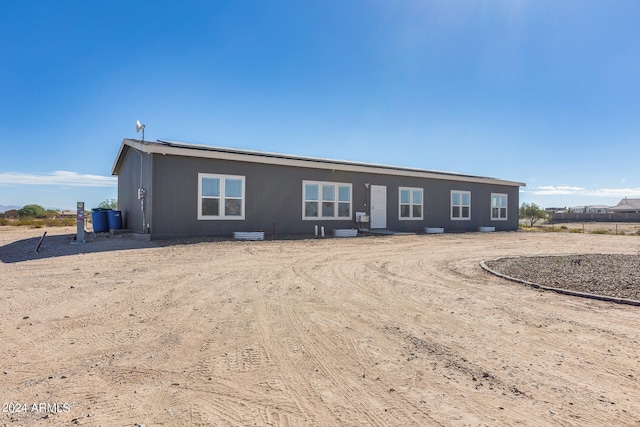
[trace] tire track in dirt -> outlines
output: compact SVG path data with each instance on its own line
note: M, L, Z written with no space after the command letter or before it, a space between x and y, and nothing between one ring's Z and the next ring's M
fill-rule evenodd
M403 298L403 308L408 312L416 311L420 313L423 302L417 300L407 299L406 285L413 289L416 285L422 286L422 281L414 278L408 278L389 270L389 265L393 264L396 268L398 263L395 263L393 259L379 265L375 263L366 264L382 277L392 277L395 282L394 288L394 294L397 294L399 298ZM453 367L456 372L462 369L463 372L473 372L463 357L458 358L450 357L445 362L449 367ZM355 288L359 289L359 293L368 291L368 288L362 286L363 281L356 278L352 275L336 274L343 278ZM508 391L513 391L517 395L523 394L515 386L507 387L502 388ZM521 418L526 419L526 415L519 410L513 414L518 414ZM477 409L478 413L482 413L482 408L480 405ZM404 266L399 269L405 271ZM336 269L337 273L342 272ZM476 371L480 369L476 367Z
M175 420L187 417L184 408L189 408L189 397L180 396L178 385L194 381L189 372L189 358L178 359L161 355L168 349L181 347L190 348L200 343L200 332L209 321L198 312L200 300L194 304L188 304L194 295L188 283L189 278L174 278L169 279L167 288L157 293L141 292L143 298L149 298L147 310L139 310L139 304L129 308L125 322L131 326L120 331L108 340L111 347L129 349L98 372L115 382L115 387L136 387L136 394L131 395L130 401L138 408L164 408L149 420L155 423L175 423ZM122 406L112 405L104 401L104 408L99 415L105 419L122 419L127 417ZM149 323L160 323L164 325L160 334L148 327ZM122 367L130 365L134 362L137 366L132 369ZM164 321L163 316L174 320L170 322ZM130 418L131 421L140 422L140 419Z
M433 364L443 363L449 368L453 367L468 374L482 370L477 367L471 368L468 362L462 357L456 357L452 350L445 352L429 352L437 356ZM417 404L419 400L424 403L426 398L418 399L411 401L403 393L397 392L393 394L394 399L403 401L407 408L415 414L420 411L424 417L429 420L429 424L441 423L430 415L427 409ZM346 274L338 267L335 271L337 276L348 283L360 292L368 290L362 285L363 281L355 275L356 269L351 269L351 274ZM415 355L419 347L416 343L423 343L423 340L405 333L402 337L406 347L412 347L408 349L409 356L407 360L418 359ZM403 380L398 379L390 380L386 372L377 368L377 363L371 363L373 376L385 378L384 382L390 385L391 389ZM386 265L379 266L375 263L367 266L383 277L392 277L401 279L398 283L405 282L401 276L385 269ZM415 301L403 299L403 307L408 312L415 310L420 313L422 303ZM397 330L386 325L378 328L386 336L398 334L389 332ZM368 294L379 301L382 305L388 300L380 295ZM416 425L421 424L410 414L404 414ZM398 289L397 295L402 299L405 289ZM450 391L445 388L437 387L443 395ZM387 322L377 322L382 325L394 323L387 318ZM373 361L367 353L363 358L366 360ZM410 284L421 282L413 280L406 280ZM359 354L366 354L361 351L355 350ZM407 392L410 392L410 387L407 387ZM407 342L414 344L407 346ZM407 424L406 420L403 424Z
M374 425L382 426L386 425L385 420L378 415L373 413L369 413L367 408L353 397L358 396L369 395L366 391L345 380L331 368L327 361L327 350L322 350L316 343L320 335L317 330L314 334L317 340L312 340L307 337L308 331L302 329L312 327L308 322L303 326L300 316L293 308L291 304L284 304L283 309L290 326L296 335L298 341L308 357L312 359L323 376L331 382L333 388L339 392L341 398L348 402L349 406L342 406L342 410L346 411L345 417L349 417L343 422L353 422L357 420L366 420L369 424Z
M188 389L198 397L199 404L193 405L193 421L206 425L220 425L220 423L235 425L279 426L298 425L303 422L297 414L297 408L288 400L271 398L268 405L261 403L266 398L261 394L252 392L248 394L244 393L245 389L236 383L232 385L222 382L215 391L204 389ZM265 419L272 423L267 423Z
M317 262L321 264L335 265L331 273L333 280L328 281L324 273L325 281L317 280L303 268L295 268L296 274L322 288L331 287L333 283L339 283L340 287L349 289L354 284L353 273L358 266L347 259L341 263L327 263L324 259ZM356 350L353 328L338 325L345 329L334 335L333 344L322 346L328 348L339 348L344 350L339 354L330 354L326 358L332 357L353 359L353 355L363 355L362 351ZM405 425L411 424L419 425L420 421L402 409L395 407L394 412L395 417L393 423L399 422ZM389 401L389 391L392 387L387 388L382 392L375 392L371 390L385 389L379 385L367 388L369 396L379 402L380 406L385 406L382 402ZM324 322L332 322L325 317L310 323L306 323L305 329L313 328L313 336L321 336L325 333L317 327ZM358 370L363 372L376 364L370 358L366 357L352 360L358 366ZM381 296L367 287L358 287L358 292L365 293L376 300L382 300ZM342 269L345 265L349 267L351 274L343 274ZM312 351L311 342L303 343L308 351ZM385 375L380 370L377 376L378 380ZM325 368L323 372L326 376L332 374ZM289 318L293 321L292 313L289 311ZM340 383L337 385L344 389L345 385ZM316 359L322 364L322 360L318 360L319 355L315 355ZM343 390L343 394L354 390ZM365 359L370 363L362 364ZM385 423L388 422L380 419L378 421ZM334 255L336 259L341 255ZM358 393L366 393L362 390Z
M294 402L297 410L297 419L302 420L306 423L332 420L337 423L338 419L330 409L323 406L313 405L319 399L308 376L301 372L309 372L311 368L300 353L300 346L296 340L284 332L281 315L283 310L282 300L279 296L277 300L262 301L255 304L256 323L259 330L258 336L269 354L281 369L268 373L277 379L276 388L270 394L274 391L277 396ZM272 382L266 382L267 390L273 390ZM274 407L270 405L270 410L274 413ZM298 390L292 391L293 384ZM303 365L307 369L300 369ZM287 422L291 421L287 417Z
M233 312L232 316L217 324L216 328L202 343L196 369L199 373L209 375L209 381L216 383L217 392L209 394L214 400L207 405L200 405L195 409L198 419L209 422L216 419L227 419L230 423L238 425L300 425L301 419L298 405L292 406L290 397L296 394L285 396L284 389L286 383L279 378L273 367L271 352L274 348L281 347L282 343L278 342L271 346L266 338L263 323L269 322L263 309L264 299L259 302L253 301L241 306L234 303L227 304ZM235 278L249 287L260 289L267 295L282 292L286 284L289 267L285 265L257 276ZM245 388L238 389L239 385L232 388L227 387L227 392L220 393L220 385L228 382L225 377L242 374L246 382ZM243 390L255 390L254 399L250 402L233 396L241 396ZM215 337L225 336L225 343L220 343ZM232 418L233 413L245 414L239 418ZM249 413L243 408L252 407ZM229 408L235 408L231 413Z
M297 298L301 295L306 301L311 302L317 292L318 283L307 280L299 275L297 266L301 264L305 266L312 264L318 261L317 257L306 255L292 259L286 269L280 270L277 278L280 286L271 288L269 299L255 303L255 317L259 330L259 337L266 347L269 354L278 361L277 365L282 367L277 374L282 379L283 391L288 398L294 401L299 411L299 415L307 424L313 420L313 424L331 422L335 425L340 425L340 416L328 406L315 403L324 399L319 393L310 373L315 371L313 363L304 349L297 334L292 334L287 324L286 311L291 298ZM322 305L324 301L315 301L314 304Z
M289 291L285 300L279 299L277 303L272 300L273 307L269 311L285 317L278 320L287 322L279 327L285 330L291 330L291 324L296 325L293 335L282 336L280 345L285 344L289 354L297 355L296 364L286 371L294 372L302 370L314 373L307 376L297 376L288 382L294 384L308 384L302 389L315 391L309 394L301 401L297 400L302 412L318 422L325 423L332 419L334 424L338 425L345 422L345 417L351 413L352 408L346 407L336 407L332 404L320 406L312 405L310 410L310 403L319 399L326 403L334 399L333 394L329 390L339 388L344 393L345 383L337 382L334 375L318 354L312 351L316 348L303 336L309 332L302 331L302 327L289 310L294 301L298 302L298 291L308 291L313 295L314 289L323 292L327 287L331 287L335 285L315 280L312 276L302 270L307 268L318 272L329 259L340 257L340 254L333 253L327 256L307 258L297 261L290 270L293 275L282 285L285 289L297 291L292 295ZM315 301L316 307L324 307L324 301ZM328 390L326 384L327 376L332 385ZM298 284L292 288L289 284ZM310 324L306 324L305 328L309 328ZM287 360L291 358L283 355ZM261 311L266 314L266 309ZM307 298L306 294L301 298ZM260 324L266 323L260 320ZM286 376L291 374L286 372ZM320 409L320 413L316 412Z
M492 306L492 310L503 313L503 322L519 324L527 327L527 329L516 332L530 332L532 327L548 329L550 325L546 317L540 317L544 316L544 312L529 310L526 306L518 305L520 306L512 305L498 300ZM574 365L565 361L560 369L554 364L541 366L537 374L529 373L529 368L526 369L526 374L522 367L516 369L520 371L517 375L522 378L531 377L544 378L549 380L548 383L561 382L565 382L569 379L570 382L575 382L575 389L588 389L588 383L579 384L575 375L568 374L571 372L580 372L580 364ZM548 340L554 335L543 335L537 334L540 341L538 347L561 348L566 346L566 342L559 339ZM512 351L521 347L524 337L510 336L506 341L504 336L500 336L497 341L504 341L504 345L499 346L504 350L508 349ZM478 258L474 257L463 258L459 257L454 264L449 263L445 266L449 269L453 271L460 268L465 262L471 265L475 265ZM487 296L474 293L474 302L481 304L488 303ZM526 358L525 354L514 355L509 356L503 355L507 365L509 359L519 359ZM579 410L567 415L573 424L577 416L579 416ZM546 397L539 394L536 389L529 389L539 399L544 399ZM488 281L502 286L506 289L510 288L490 278ZM549 299L555 304L563 304L563 300L559 299ZM536 317L543 319L538 323L527 319L536 319ZM606 423L606 416L602 418L596 416L602 423ZM525 379L522 383L524 384L531 383L531 380ZM565 353L568 357L568 353L558 350L559 354ZM591 398L587 398L595 404L597 402ZM473 280L473 275L470 280L474 281L478 281L478 279ZM536 293L531 292L530 295L536 295ZM591 312L593 307L586 311ZM529 348L529 344L524 348ZM542 381L543 384L548 381Z
M635 425L640 421L638 376L640 328L636 311L523 289L476 271L479 258L560 251L626 251L637 243L630 237L475 233L471 235L419 236L248 243L210 242L137 250L123 267L121 254L110 252L50 258L0 265L0 272L9 289L21 290L0 309L0 319L7 327L0 335L6 350L0 356L3 367L1 397L6 400L59 399L77 401L71 413L46 419L22 418L15 425L70 425L75 418L88 425L296 425ZM39 276L41 271L56 271L48 277Z

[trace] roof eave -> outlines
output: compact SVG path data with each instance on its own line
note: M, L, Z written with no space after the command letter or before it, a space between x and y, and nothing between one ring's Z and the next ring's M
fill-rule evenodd
M144 141L125 138L122 142L112 167L112 175L118 175L123 162L130 147L139 151L150 153L154 150L145 149L150 145Z
M123 157L126 153L125 146L129 146L137 150L150 154L172 155L218 159L288 166L370 173L403 176L411 176L444 180L485 183L510 186L525 187L525 183L503 180L494 178L425 170L337 160L286 155L228 148L196 145L164 141L150 142L128 139L124 139L113 167L112 174L117 176Z
M126 139L123 139L113 164L112 166L111 173L113 175L118 175L122 164L123 159L125 154L128 149L128 144L126 144Z

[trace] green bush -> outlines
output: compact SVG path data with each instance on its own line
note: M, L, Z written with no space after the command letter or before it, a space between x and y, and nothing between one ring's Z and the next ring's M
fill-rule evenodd
M107 200L101 202L98 206L98 209L109 209L113 210L117 209L117 200L115 199L105 199Z
M527 221L530 227L532 227L540 220L545 220L548 216L547 212L542 209L534 203L531 204L527 203L523 203L519 210L520 219Z
M601 229L597 229L599 230L595 230L590 233L592 234L606 234L608 233L607 230Z
M35 204L29 204L31 205L26 205L22 208L18 210L18 215L20 218L39 217L45 217L46 211L42 206Z
M580 229L570 229L569 232L572 233L582 233L582 230Z

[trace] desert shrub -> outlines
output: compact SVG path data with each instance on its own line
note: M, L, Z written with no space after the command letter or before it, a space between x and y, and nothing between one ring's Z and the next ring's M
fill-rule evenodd
M561 232L562 230L558 228L552 227L542 227L542 230L548 232Z
M48 219L44 221L44 225L48 227L72 226L75 225L77 221L76 218L59 218L55 219Z
M570 229L569 232L572 233L582 233L582 230L580 229Z
M560 229L565 230L569 229L568 228L567 226L563 225L560 227Z
M599 230L595 230L590 233L592 234L606 234L608 233L607 230L601 229L597 229Z
M4 218L0 219L0 225L27 226L36 228L49 227L54 227L71 226L76 225L76 217L70 218L42 219L36 219L26 217L28 218L21 218L14 220L6 219Z
M531 204L527 203L523 203L519 210L519 214L520 218L526 220L531 228L540 220L545 220L548 216L547 212L542 209L534 203Z

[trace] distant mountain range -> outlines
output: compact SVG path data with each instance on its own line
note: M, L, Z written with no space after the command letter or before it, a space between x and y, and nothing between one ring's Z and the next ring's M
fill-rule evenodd
M4 206L6 205L0 205L0 212L3 212L14 209L18 209L22 208L22 206L12 205Z

